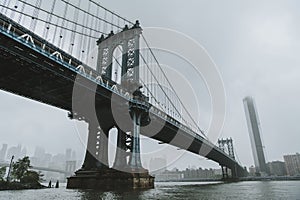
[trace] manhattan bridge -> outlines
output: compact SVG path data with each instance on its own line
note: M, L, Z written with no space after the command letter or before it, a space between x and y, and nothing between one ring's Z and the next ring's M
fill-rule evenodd
M236 161L233 151L232 140L219 140L217 146L208 140L205 134L195 121L177 93L144 36L139 21L133 22L109 10L94 0L54 0L50 1L36 0L1 0L0 9L0 88L5 91L68 111L69 119L83 121L88 123L88 142L84 162L81 168L75 172L75 175L68 178L67 188L88 188L125 187L142 188L153 187L154 177L150 176L147 169L143 168L141 161L140 146L140 134L202 156L219 163L222 169L224 179L237 179L245 175L245 169ZM109 132L113 127L118 129L116 157L112 168L108 167L108 142ZM161 128L154 131L157 126Z

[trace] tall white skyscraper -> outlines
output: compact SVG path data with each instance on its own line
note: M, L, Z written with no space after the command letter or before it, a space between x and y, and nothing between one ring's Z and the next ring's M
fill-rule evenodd
M263 147L261 139L261 135L260 124L254 100L252 97L247 97L243 99L244 107L247 121L249 133L252 149L252 150L256 172L262 174L267 174L268 172L264 154Z

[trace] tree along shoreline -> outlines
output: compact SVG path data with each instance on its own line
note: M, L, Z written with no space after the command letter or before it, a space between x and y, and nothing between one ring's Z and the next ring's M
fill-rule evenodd
M0 181L0 191L7 190L17 190L34 189L42 189L47 188L47 187L39 183L28 183L14 182Z
M23 157L25 158L19 159L18 160L18 161L14 163L11 162L6 179L4 178L6 173L6 167L4 167L0 168L0 190L14 190L33 189L40 189L47 188L39 183L42 181L42 177L43 175L39 172L28 170L31 168L30 161L28 156ZM12 159L13 161L13 156Z

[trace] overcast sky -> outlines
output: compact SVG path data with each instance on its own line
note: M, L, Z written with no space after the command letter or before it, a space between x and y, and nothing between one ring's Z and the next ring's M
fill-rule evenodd
M115 11L131 20L139 19L143 27L158 27L172 29L183 33L193 38L204 47L217 65L223 79L227 101L226 108L227 112L226 119L221 137L233 137L234 145L240 161L243 165L249 166L253 164L250 141L242 101L244 97L250 95L255 98L262 129L262 135L267 161L283 160L282 155L299 152L300 130L299 124L300 114L300 107L299 103L300 95L300 24L299 1L285 0L246 1L234 0L192 0L186 1L172 0L154 0L150 1L142 0L117 1L113 0L100 2L106 7ZM12 145L22 144L26 146L31 154L37 145L45 147L47 152L52 153L64 152L69 147L76 149L79 155L84 152L84 148L78 136L75 123L67 119L67 112L3 92L0 92L0 128L1 132L0 142ZM200 157L187 154L174 165L182 169L188 166L206 167L218 166Z

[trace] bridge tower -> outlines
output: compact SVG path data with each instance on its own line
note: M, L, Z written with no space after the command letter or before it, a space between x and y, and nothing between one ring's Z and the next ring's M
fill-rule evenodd
M120 101L130 106L119 113L121 115L128 113L130 124L127 118L127 127L125 130L114 118L112 112L112 99L109 99L94 107L97 111L96 115L85 116L77 117L77 119L86 121L89 125L88 147L82 168L74 173L77 175L68 178L67 188L112 188L121 186L135 188L150 188L154 187L154 179L142 165L140 153L140 126L145 126L150 122L149 113L150 106L149 99L141 91L142 87L139 82L139 41L142 30L137 20L136 23L130 28L126 25L122 31L117 33L112 32L105 37L103 34L97 42L98 48L97 72L101 75L101 79L107 83L105 84L113 85L129 95L130 99L129 102ZM109 168L108 161L108 143L109 131L112 127L116 127L118 131L116 156L112 168ZM86 104L91 105L92 103L86 101ZM70 115L74 119L74 112ZM127 163L127 156L129 152L129 158ZM121 55L115 55L119 51Z
M235 156L233 146L233 142L232 138L229 138L225 139L219 139L218 142L219 147L222 151L227 152L230 157L235 160ZM224 180L229 179L229 174L228 167L221 165L222 172L223 178ZM231 174L231 178L236 178L238 177L236 167L238 166L235 166L230 169Z

